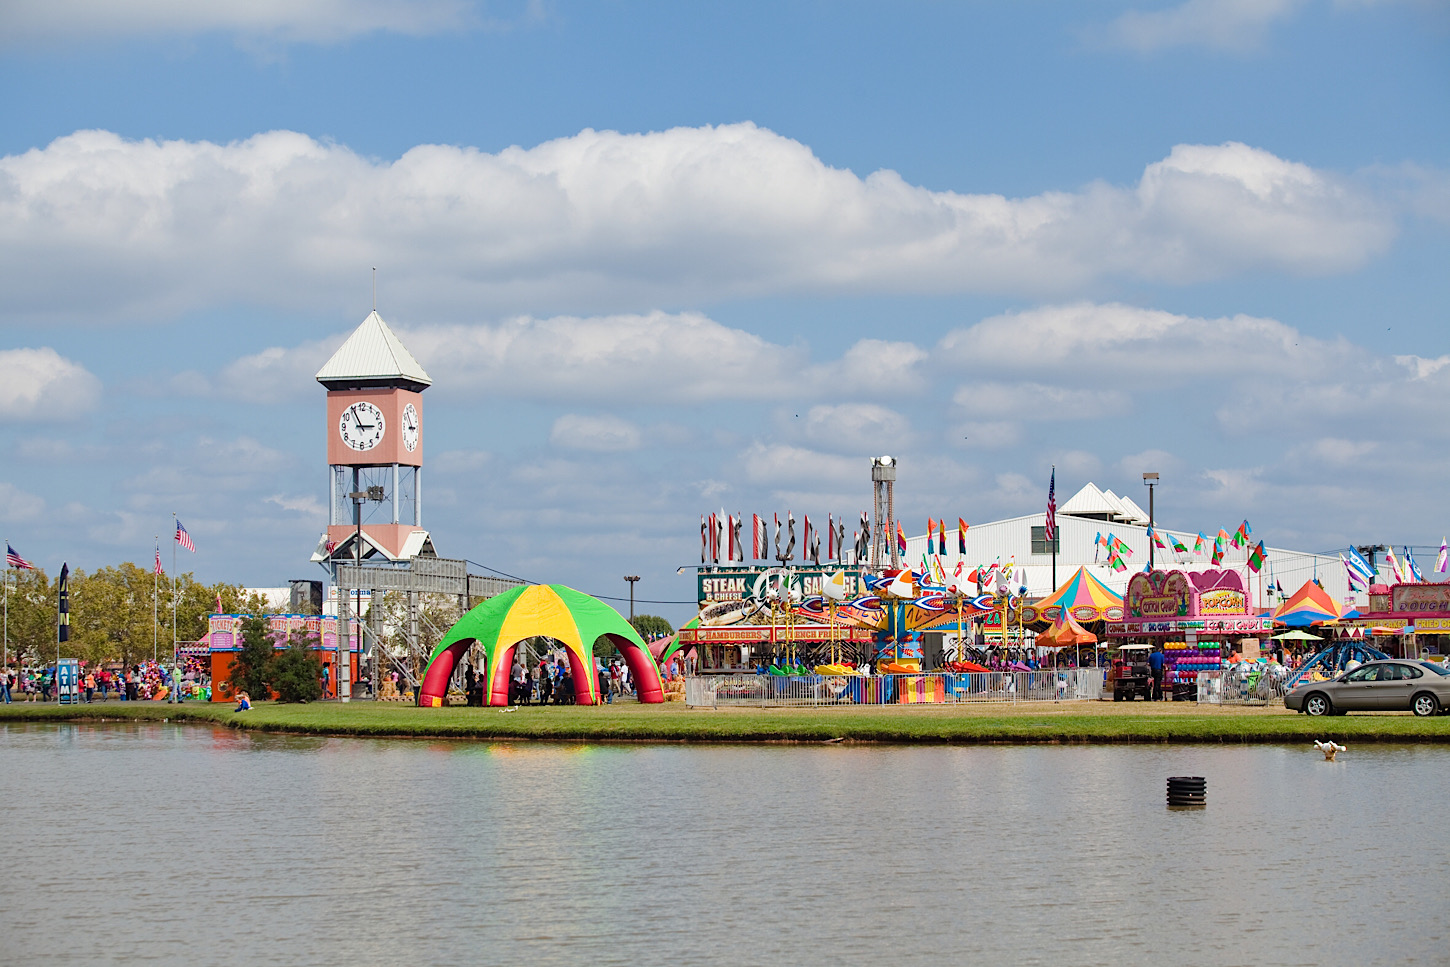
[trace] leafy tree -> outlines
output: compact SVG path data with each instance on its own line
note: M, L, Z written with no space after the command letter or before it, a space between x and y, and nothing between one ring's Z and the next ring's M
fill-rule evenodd
M261 699L270 695L273 678L274 641L267 619L260 615L251 615L242 621L242 645L231 667L229 677L233 692L245 690L250 696Z
M271 663L272 681L281 702L308 702L318 700L322 694L320 679L323 669L323 663L314 649L318 647L316 637L303 630L294 630L289 636L287 649L277 653Z
M674 630L669 621L660 616L647 614L638 614L632 621L633 626L640 636L647 639L652 636L672 634Z
M20 665L54 661L56 648L57 589L42 569L16 571L8 591L8 639L12 661Z

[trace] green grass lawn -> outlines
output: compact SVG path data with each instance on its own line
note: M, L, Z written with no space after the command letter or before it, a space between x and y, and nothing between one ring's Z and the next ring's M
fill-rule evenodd
M602 707L494 708L418 708L401 704L365 702L294 705L262 703L249 712L233 713L229 704L107 703L64 707L25 702L0 707L0 721L190 721L250 729L327 735L453 737L574 741L701 741L736 742L836 740L937 743L1287 742L1331 737L1341 741L1450 742L1450 716L1418 719L1406 714L1357 714L1315 720L1277 708L1200 707L1192 703L1139 703L1083 702L1052 704L695 710L674 703L646 707L631 702Z

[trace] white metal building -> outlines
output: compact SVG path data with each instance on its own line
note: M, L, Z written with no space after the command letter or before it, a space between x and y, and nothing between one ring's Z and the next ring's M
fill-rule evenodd
M1083 565L1108 586L1122 594L1132 574L1147 567L1149 560L1148 516L1135 503L1089 483L1058 508L1057 584L1061 584ZM1014 562L1013 588L1026 584L1030 597L1041 597L1053 592L1051 552L1043 536L1046 510L1042 513L979 524L971 522L966 535L966 556L962 559L964 576L975 566ZM1281 601L1272 591L1277 582L1288 595L1316 576L1334 600L1345 601L1351 594L1339 557L1266 546L1267 560L1260 574L1247 571L1248 548L1227 547L1222 567L1246 571L1254 602L1261 607L1274 607ZM1154 564L1158 569L1208 570L1213 538L1221 527L1231 534L1241 522L1227 520L1188 529L1160 522L1156 529L1181 541L1191 552L1185 555L1155 547ZM1096 541L1099 536L1115 536L1131 550L1127 570L1115 571L1107 565L1108 555ZM946 529L946 553L941 560L950 577L959 559L957 530L954 521ZM907 539L907 553L903 563L918 567L928 546L925 534ZM1208 538L1204 555L1193 555L1194 542L1201 530ZM1025 583L1017 577L1025 573Z

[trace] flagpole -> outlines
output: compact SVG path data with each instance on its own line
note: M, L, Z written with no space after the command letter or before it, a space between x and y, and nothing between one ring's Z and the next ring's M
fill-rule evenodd
M176 646L177 611L176 590L176 555L177 517L173 511L173 569L171 577L172 581L173 627L173 653ZM153 663L157 660L154 652Z
M159 645L159 574L155 573L157 569L153 568L153 661L155 661ZM159 535L155 535L156 559L159 564Z

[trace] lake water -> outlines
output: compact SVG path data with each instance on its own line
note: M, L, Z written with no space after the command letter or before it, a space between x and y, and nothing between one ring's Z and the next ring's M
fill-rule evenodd
M1450 748L1353 746L1333 765L1306 747L1065 747L607 746L336 739L255 735L191 725L0 725L0 828L9 847L0 880L0 962L8 964L633 964L1445 964L1450 958L1445 901L1450 888ZM1208 777L1208 808L1173 812L1164 807L1165 777L1181 773Z

